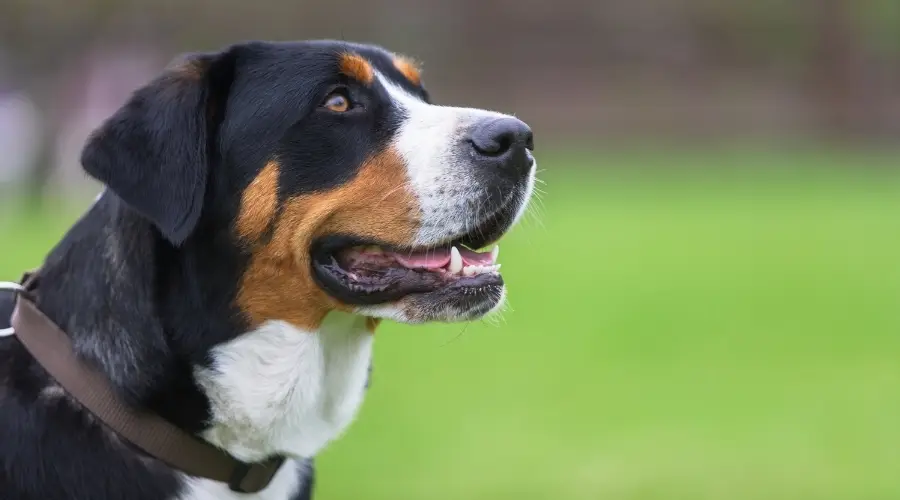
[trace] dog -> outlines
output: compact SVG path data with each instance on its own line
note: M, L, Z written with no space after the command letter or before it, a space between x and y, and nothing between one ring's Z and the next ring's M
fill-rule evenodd
M293 42L244 42L212 52L186 54L138 91L88 138L80 159L86 173L104 185L103 191L46 257L38 272L34 303L68 335L80 360L100 371L127 405L158 415L249 464L280 454L288 459L265 489L252 495L234 493L223 483L187 475L142 452L98 421L45 372L14 335L0 338L0 489L5 500L95 500L310 499L315 479L313 457L347 429L361 404L369 378L375 329L383 318L409 324L478 320L503 305L506 291L497 260L496 243L524 214L536 179L532 130L517 118L489 110L433 105L416 62L377 46L329 40ZM0 327L8 326L14 303L10 294L0 294Z

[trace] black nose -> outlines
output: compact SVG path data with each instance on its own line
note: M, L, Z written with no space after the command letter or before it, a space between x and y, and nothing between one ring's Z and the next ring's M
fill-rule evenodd
M495 163L501 168L519 175L527 173L533 163L531 152L534 148L532 131L527 124L513 117L491 117L476 123L471 132L470 140L475 152L485 160Z

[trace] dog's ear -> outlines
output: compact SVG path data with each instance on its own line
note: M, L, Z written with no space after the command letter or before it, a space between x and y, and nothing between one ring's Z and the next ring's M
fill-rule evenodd
M123 106L93 133L82 152L81 163L88 174L103 183L138 213L150 220L173 245L181 245L191 234L200 217L203 205L217 125L223 113L234 71L233 50L220 53L188 54L176 61L157 78L135 92Z

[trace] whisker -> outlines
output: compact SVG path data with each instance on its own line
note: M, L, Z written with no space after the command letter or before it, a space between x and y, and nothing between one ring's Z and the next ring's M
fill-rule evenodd
M512 311L512 309L508 297L498 310L481 319L482 323L489 325L496 328L502 326L502 324L507 324L506 313ZM494 300L500 300L502 297L502 292L498 292Z
M470 325L470 323L466 323L463 328L457 335L440 346L440 347L444 347L448 345L453 342L457 341L466 331Z

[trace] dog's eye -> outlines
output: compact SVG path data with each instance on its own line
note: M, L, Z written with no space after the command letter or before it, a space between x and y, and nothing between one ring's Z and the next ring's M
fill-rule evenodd
M324 106L331 111L341 113L348 111L351 107L349 98L343 93L338 91L332 93L325 99Z

